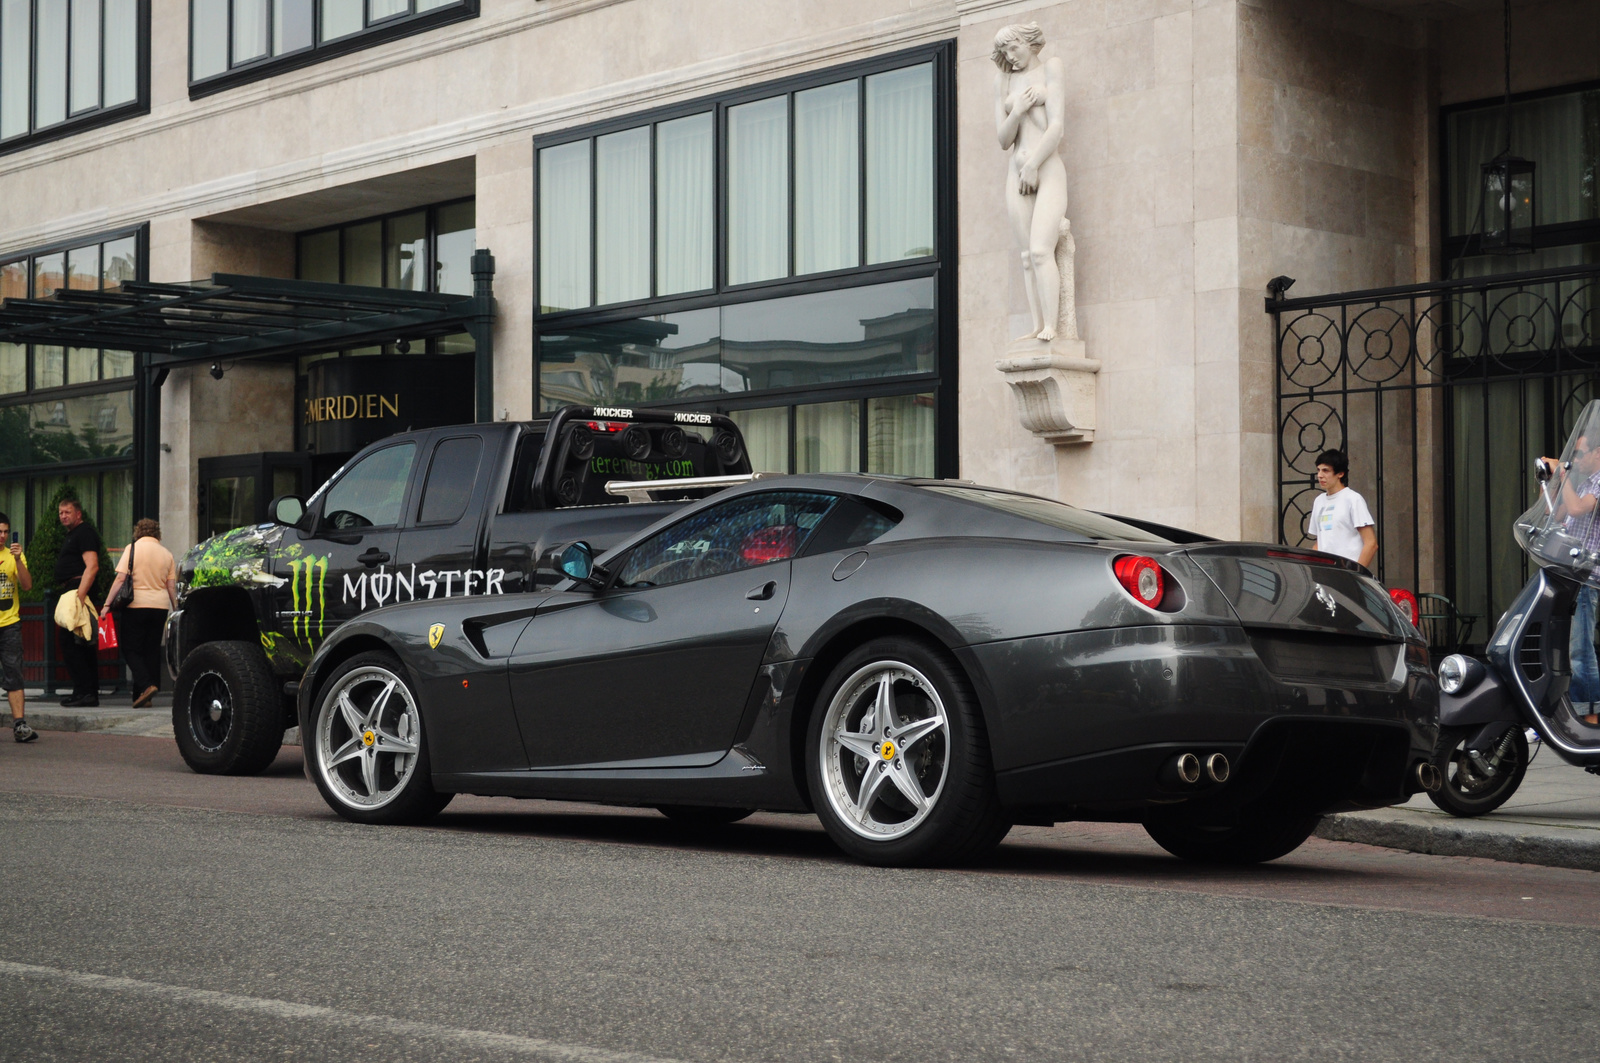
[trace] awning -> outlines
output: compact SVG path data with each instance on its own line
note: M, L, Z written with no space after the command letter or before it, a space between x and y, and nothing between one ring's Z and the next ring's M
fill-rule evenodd
M466 332L483 342L493 311L487 281L494 267L488 258L488 276L479 277L479 295L459 295L214 273L209 282L171 283L131 282L103 291L62 289L45 299L7 299L0 303L0 342L103 348L146 352L151 368L240 358L316 353Z

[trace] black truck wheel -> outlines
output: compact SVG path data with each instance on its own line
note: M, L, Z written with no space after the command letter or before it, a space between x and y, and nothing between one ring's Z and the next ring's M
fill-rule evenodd
M286 726L279 684L261 647L245 641L216 641L197 646L182 662L175 686L173 705L174 734L182 757L194 771L204 774L255 774L267 769L280 751Z

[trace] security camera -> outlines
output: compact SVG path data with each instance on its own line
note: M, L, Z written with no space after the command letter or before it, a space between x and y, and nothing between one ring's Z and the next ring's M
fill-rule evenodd
M210 367L209 372L213 379L221 380L225 374L220 362L214 362Z
M1267 282L1267 291L1276 299L1281 300L1287 290L1295 284L1295 278L1284 275L1278 275Z

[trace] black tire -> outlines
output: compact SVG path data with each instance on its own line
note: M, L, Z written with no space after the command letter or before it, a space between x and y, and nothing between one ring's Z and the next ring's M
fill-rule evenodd
M967 677L942 649L905 636L876 638L850 653L834 668L817 695L808 724L805 753L812 803L829 836L846 853L866 863L882 866L931 866L967 863L992 852L1012 826L1000 806L984 721ZM887 684L898 734L909 735L937 718L939 703L943 706L943 726L924 731L897 749L882 741L873 760L840 745L838 737L845 727L876 725L876 708L867 708L855 691ZM927 804L914 809L902 786L906 783L917 786ZM864 791L868 806L854 826L846 818L847 805L858 809ZM863 790L874 769L882 775L874 790ZM893 822L896 801L902 808L903 822ZM825 754L824 731L831 717L833 722ZM891 772L905 772L898 781Z
M1481 728L1475 727L1457 727L1441 728L1433 762L1443 780L1439 790L1427 795L1437 807L1457 817L1471 817L1483 815L1500 807L1517 791L1529 766L1530 752L1525 733L1520 724L1513 724L1506 737L1510 740L1493 776L1484 776L1467 756L1464 743Z
M353 822L384 825L415 824L431 819L447 805L455 794L435 792L421 709L411 678L399 660L388 652L374 651L357 654L337 667L318 691L302 741L310 775L330 808ZM341 696L368 719L359 735L341 704ZM336 755L353 750L353 756L335 764ZM411 753L393 752L409 745ZM366 774L371 757L371 776Z
M216 641L199 645L183 660L174 687L173 724L177 745L186 763L197 773L246 775L262 772L274 761L281 747L286 727L281 686L260 646L245 641Z
M699 806L657 805L657 811L673 821L692 826L715 826L731 824L742 820L753 814L753 809Z
M1247 806L1241 811L1237 825L1227 828L1215 828L1198 825L1181 819L1181 811L1156 810L1146 817L1144 826L1150 837L1171 854L1185 860L1198 863L1228 865L1249 865L1275 860L1295 850L1309 838L1322 818L1320 814L1309 814L1274 808Z

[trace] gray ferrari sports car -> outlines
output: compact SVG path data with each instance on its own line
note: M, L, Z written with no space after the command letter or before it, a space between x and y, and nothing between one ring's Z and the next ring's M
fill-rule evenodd
M729 823L758 810L817 814L839 847L868 863L901 865L969 861L996 846L1012 824L1084 820L1141 822L1160 845L1186 859L1240 863L1275 859L1299 846L1326 812L1390 805L1438 782L1431 764L1438 700L1423 638L1363 568L1334 556L1274 545L1220 542L1018 493L956 482L845 475L797 475L744 482L685 508L596 559L582 542L550 551L553 590L498 598L434 597L378 610L342 626L317 652L297 692L307 771L337 813L363 823L417 822L440 811L456 792L639 805L702 824Z

